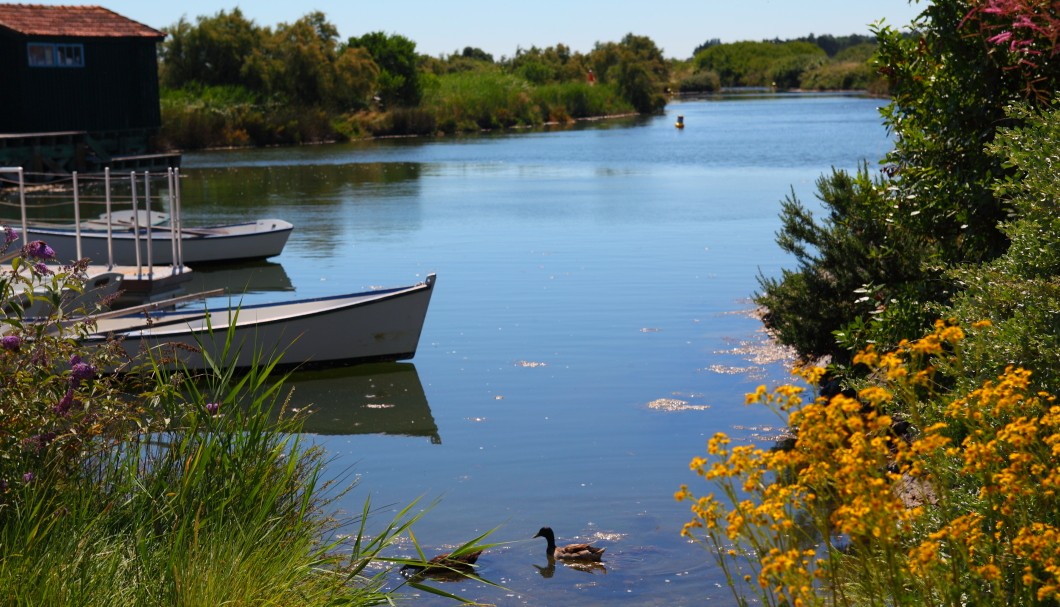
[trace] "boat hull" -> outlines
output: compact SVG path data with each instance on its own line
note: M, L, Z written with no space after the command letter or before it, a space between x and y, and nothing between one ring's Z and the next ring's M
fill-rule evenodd
M257 221L230 225L183 229L179 236L181 248L180 257L185 265L218 263L274 257L281 253L294 226L281 219L264 219ZM149 230L142 228L138 236L130 229L113 229L110 238L110 248L113 252L112 262L117 265L173 265L174 233L166 226L157 226ZM77 231L72 228L55 228L29 226L27 241L42 240L55 250L58 260L67 261L77 258ZM86 257L96 264L107 264L109 259L107 231L94 229L80 231L81 257Z
M146 319L143 315L102 319L96 322L96 332L89 339L98 342L111 338L121 343L126 358L112 370L120 371L151 361L163 367L201 370L213 367L245 369L275 362L279 368L318 368L367 362L407 360L415 356L436 278L431 273L424 282L407 287L286 303L227 308L218 311L202 310L156 313Z

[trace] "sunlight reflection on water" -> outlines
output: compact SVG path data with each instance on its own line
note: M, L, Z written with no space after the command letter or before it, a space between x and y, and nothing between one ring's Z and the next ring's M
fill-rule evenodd
M815 180L833 167L852 169L881 157L890 146L872 99L809 96L670 104L667 114L613 127L451 139L393 140L305 148L212 152L186 156L185 213L208 224L253 215L283 217L297 226L284 254L270 261L281 266L284 286L248 292L247 302L322 295L374 285L405 285L437 271L438 284L416 358L411 364L296 375L296 396L321 409L314 440L329 449L335 471L355 470L361 482L339 505L356 514L370 494L381 519L420 496L442 498L415 528L420 544L437 553L496 527L487 541L506 543L481 556L479 575L503 583L507 591L465 581L447 584L443 589L498 605L547 605L576 600L583 605L732 605L733 599L708 554L678 536L688 509L671 498L679 484L697 482L686 466L716 430L730 432L736 441L775 441L784 431L776 414L742 404L759 383L786 380L790 353L768 341L749 301L760 275L773 276L790 263L774 243L780 200L792 191L813 208ZM545 577L544 543L529 537L546 523L567 535L607 544L606 574L558 566ZM423 595L416 605L450 605L447 600ZM230 284L246 284L236 275L214 277ZM677 113L685 115L686 129L672 128Z

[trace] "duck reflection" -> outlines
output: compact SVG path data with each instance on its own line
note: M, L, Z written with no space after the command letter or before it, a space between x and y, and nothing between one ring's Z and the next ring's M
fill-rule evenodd
M601 562L573 562L563 561L565 567L589 573L598 573L607 574L607 567ZM557 560L550 555L546 566L534 565L540 575L545 578L552 578L555 574Z
M324 370L294 373L285 383L285 389L290 395L289 407L300 409L309 408L310 412L305 420L304 432L331 435L375 433L426 437L434 444L440 444L441 440L415 366L411 363L379 363Z

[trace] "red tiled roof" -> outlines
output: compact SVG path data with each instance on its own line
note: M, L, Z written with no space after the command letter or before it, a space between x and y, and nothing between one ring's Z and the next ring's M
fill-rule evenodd
M65 36L76 37L144 37L163 38L165 34L138 22L132 20L99 6L62 6L15 4L0 4L0 29L6 29L26 35Z

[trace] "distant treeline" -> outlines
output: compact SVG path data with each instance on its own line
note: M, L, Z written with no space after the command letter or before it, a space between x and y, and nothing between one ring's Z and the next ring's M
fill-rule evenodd
M783 41L778 39L755 42L749 41L722 43L717 39L709 40L695 49L692 61L692 72L681 84L681 90L698 90L699 83L707 82L719 87L773 87L783 89L828 90L866 90L876 93L885 93L885 81L871 68L870 61L876 49L875 37L864 35L835 36L829 35L816 36L812 34L798 39Z
M629 34L618 42L598 42L589 53L579 53L562 44L544 48L517 49L515 56L497 58L476 47L436 57L418 54L415 42L401 35L372 32L340 41L337 28L320 12L311 12L295 22L260 27L236 8L190 22L183 18L168 28L159 56L163 119L161 147L188 149L211 147L289 144L386 135L422 135L545 125L592 117L661 111L670 92L711 92L730 86L830 89L873 88L868 60L875 47L867 36L813 37L785 42L704 43L689 60L667 60L651 38Z

